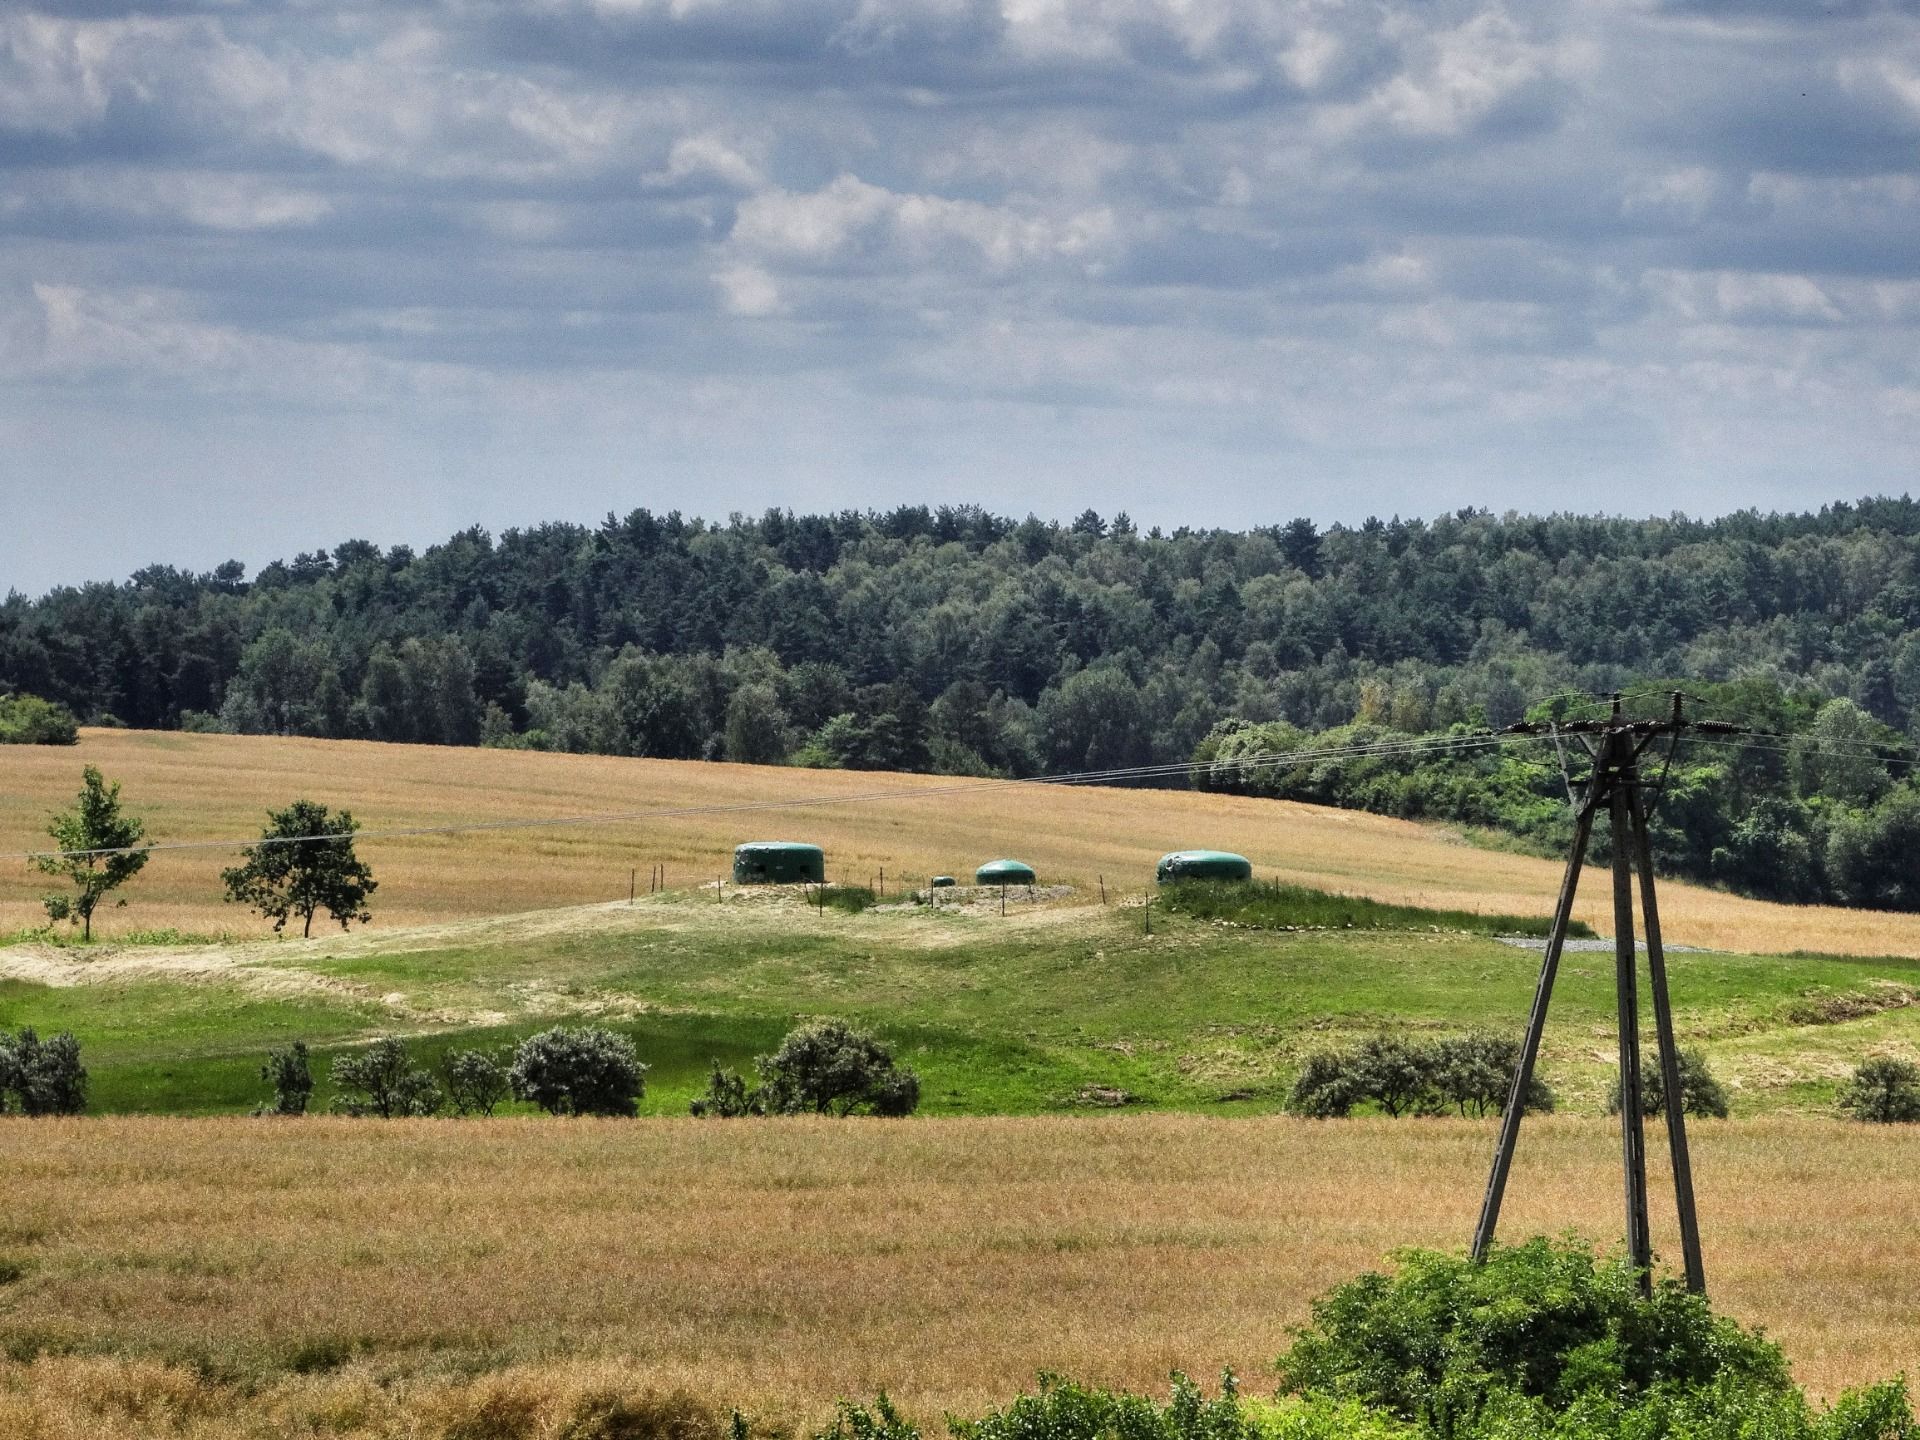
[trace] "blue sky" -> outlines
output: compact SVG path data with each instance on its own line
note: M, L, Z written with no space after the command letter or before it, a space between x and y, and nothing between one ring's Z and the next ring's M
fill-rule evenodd
M497 0L152 5L75 2L0 13L0 590L122 575L144 563L258 562L352 537L420 545L473 522L494 528L646 507L702 513L969 501L1048 516L1126 509L1143 525L1263 523L1482 507L1644 513L1788 507L1911 487L1920 421L1920 17L1913 3L1331 4L1308 0Z

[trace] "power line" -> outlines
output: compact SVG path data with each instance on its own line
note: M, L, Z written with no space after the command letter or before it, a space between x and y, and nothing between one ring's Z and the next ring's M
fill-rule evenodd
M754 801L548 817L526 817L359 831L346 834L166 842L151 845L0 853L0 859L82 858L134 853L168 853L334 843L343 840L379 840L529 829L564 828L716 814L746 813L946 796L1040 785L1097 785L1120 780L1295 765L1335 759L1431 753L1444 756L1538 737L1486 732L1480 734L1399 740L1310 750L1272 751L1205 762L1184 761L1015 779L998 779L943 786L886 789L839 796L816 796L774 801Z
M1792 755L1851 760L1870 760L1883 765L1920 766L1920 758L1879 755L1858 751L1835 750L1819 746L1804 746L1793 743L1793 737L1777 736L1761 732L1752 739L1745 740L1715 739L1700 737L1701 743L1782 755ZM1770 740L1787 742L1775 744L1763 743Z

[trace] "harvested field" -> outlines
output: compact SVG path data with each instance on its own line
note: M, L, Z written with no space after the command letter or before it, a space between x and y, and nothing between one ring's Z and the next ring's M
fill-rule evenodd
M1160 853L1202 843L1247 853L1261 875L1402 903L1515 914L1548 910L1560 876L1553 862L1474 848L1442 830L1355 812L1178 791L986 787L946 778L276 738L88 730L75 748L13 747L0 767L0 852L42 845L46 814L71 802L83 763L100 765L156 839L189 840L256 835L266 809L302 795L347 808L370 829L778 802L790 807L766 813L688 813L566 829L529 829L364 842L382 885L373 903L380 925L413 924L625 897L631 871L662 862L674 888L711 883L740 839L788 837L824 844L832 880L866 881L883 867L892 881L962 870L991 855L1013 854L1036 865L1043 882L1142 891ZM1920 917L1768 904L1675 884L1663 889L1662 912L1671 941L1745 952L1920 956ZM125 893L131 905L96 917L104 936L165 927L195 934L263 932L259 920L221 902L218 870L235 859L217 850L158 855ZM0 933L41 923L37 899L48 883L18 861L0 866ZM1601 875L1585 885L1579 914L1604 931L1610 923ZM879 794L892 799L811 807L797 801Z
M18 1359L58 1351L179 1364L264 1385L267 1399L386 1383L429 1386L488 1372L576 1375L583 1366L798 1424L823 1420L835 1399L887 1390L923 1420L998 1404L1045 1367L1095 1381L1159 1390L1174 1367L1210 1378L1230 1364L1256 1392L1312 1296L1406 1244L1461 1245L1480 1197L1492 1128L1476 1123L1147 1117L880 1122L439 1122L91 1120L0 1124L0 1167L10 1178L0 1251L17 1277L0 1292L0 1348ZM1719 1306L1771 1331L1816 1393L1891 1375L1920 1357L1920 1273L1912 1264L1913 1215L1920 1212L1920 1153L1909 1131L1797 1119L1700 1124L1695 1145L1710 1281ZM1510 1237L1571 1227L1604 1239L1618 1228L1616 1133L1602 1121L1530 1120L1504 1223ZM0 1391L41 1383L18 1364L0 1374ZM78 1384L65 1360L47 1367L47 1386ZM1656 1212L1656 1240L1672 1242L1671 1210Z

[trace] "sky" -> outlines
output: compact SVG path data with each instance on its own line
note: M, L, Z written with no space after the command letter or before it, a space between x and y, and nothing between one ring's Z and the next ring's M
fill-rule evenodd
M123 576L145 564L259 563L352 538L424 546L473 523L495 529L647 508L705 515L975 502L1012 515L1128 511L1142 527L1348 520L1476 507L1639 514L1789 508L1911 488L1920 430L1920 4L1840 0L1331 3L1315 0L342 0L70 4L0 6L0 593Z

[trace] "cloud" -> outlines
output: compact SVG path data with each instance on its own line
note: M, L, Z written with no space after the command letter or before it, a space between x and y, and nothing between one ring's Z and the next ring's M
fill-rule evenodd
M1197 523L1162 477L1209 474L1222 519L1258 512L1274 455L1323 485L1325 511L1498 502L1506 476L1587 476L1671 506L1748 503L1750 487L1829 486L1838 452L1862 481L1910 474L1920 377L1920 22L1911 3L1739 3L1254 0L346 0L328 7L78 0L0 12L0 415L15 468L52 473L73 464L80 436L122 437L126 453L197 453L191 438L251 428L203 483L335 418L403 516L404 458L440 487L525 455L551 482L498 491L567 510L572 473L616 486L650 445L694 488L669 503L710 510L734 478L859 484L862 504L990 476L1018 506L1098 478L1103 507ZM0 567L40 564L0 539ZM127 548L165 537L130 524Z

